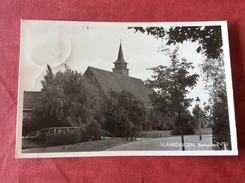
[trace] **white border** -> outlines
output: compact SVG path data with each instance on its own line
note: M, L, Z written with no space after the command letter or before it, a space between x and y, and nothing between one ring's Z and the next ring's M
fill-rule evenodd
M225 65L226 79L228 102L229 113L230 127L232 150L224 151L113 151L91 152L72 152L46 153L22 153L21 146L22 148L22 132L23 98L23 93L20 92L20 86L18 86L18 101L17 122L16 149L16 158L38 158L73 157L93 157L116 156L217 156L238 155L237 143L237 139L234 108L232 83L230 61L229 43L228 38L227 21L214 21L192 22L159 22L151 23L153 22L136 23L122 22L124 23L109 22L76 22L72 23L83 23L87 25L106 26L119 26L123 25L132 26L203 26L201 25L208 26L217 25L221 26L222 34L223 48ZM21 77L20 79L21 65L21 50L20 51L19 82L20 84ZM67 21L55 21L61 23L70 23ZM22 40L20 35L20 45L22 45ZM51 23L54 21L43 20ZM26 20L29 21L39 21L37 20ZM22 26L21 28L21 36L22 34ZM21 24L24 22L22 19Z

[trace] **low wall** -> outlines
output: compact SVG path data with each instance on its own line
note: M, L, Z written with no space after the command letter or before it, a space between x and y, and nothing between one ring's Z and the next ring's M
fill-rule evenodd
M157 130L153 130L151 131L143 131L140 133L140 137L145 138L156 138L167 137L171 136L170 131L163 131Z

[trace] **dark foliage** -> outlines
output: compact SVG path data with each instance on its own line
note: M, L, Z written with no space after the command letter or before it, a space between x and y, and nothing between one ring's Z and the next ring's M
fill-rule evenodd
M86 142L92 140L97 140L101 139L101 130L100 126L98 122L94 120L76 130L74 130L68 133L62 133L48 136L46 140L46 145L49 146L55 146L62 145L75 144L81 142Z
M47 137L46 142L45 142L47 146L55 146L64 145L75 144L79 142L79 131L76 130L68 133L62 133L54 135L51 135Z
M193 128L191 126L187 125L183 128L183 135L191 135L195 134L195 132ZM179 128L174 127L176 128L172 129L171 134L172 135L181 135L181 129Z
M171 131L171 135L181 135L181 130L183 134L184 135L190 135L195 134L194 127L195 129L195 121L193 116L191 116L190 112L187 110L186 110L182 112L180 116L175 116L173 120L175 124L174 127Z
M96 120L94 120L89 123L83 126L79 129L79 142L85 142L91 140L97 140L101 139L101 135L102 133L100 125Z
M213 123L212 127L213 139L220 143L223 142L228 142L228 146L230 150L231 148L230 129L229 122L229 118L227 101L227 97L221 93L219 97L216 98L220 100L215 101L214 106L213 104L212 117Z
M103 101L103 95L98 88L93 85L87 78L80 73L73 71L67 66L65 67L65 71L63 72L60 71L55 74L53 74L51 69L49 65L47 67L47 73L44 77L44 81L41 81L43 87L42 92L42 99L35 109L33 115L39 129L44 128L52 127L73 126L81 126L94 118L98 114L102 107Z
M142 129L142 123L145 118L145 109L143 103L134 97L131 93L124 91L123 91L119 93L113 92L110 93L110 98L108 101L108 108L103 115L103 120L101 121L101 125L103 129L109 132L115 136L124 137L128 140L128 137L135 138Z
M24 136L31 132L36 131L38 128L39 130L38 123L35 122L34 118L30 118L32 117L28 118L24 118L23 120L22 127L23 125L22 130L22 135Z
M174 124L172 118L167 115L156 109L148 109L147 113L146 114L146 120L142 123L143 130L171 130L173 128Z
M171 44L175 45L177 43L182 43L185 41L197 42L200 44L199 45L196 50L198 53L201 52L208 58L214 59L218 57L223 51L222 39L221 30L221 26L174 26L168 29L161 27L145 27L147 28L140 27L129 27L129 29L134 29L136 33L137 32L146 33L153 36L157 38L166 39L167 41L166 45L171 45Z
M194 68L190 62L183 58L179 59L178 56L178 47L172 52L174 53L169 53L170 59L171 57L171 62L169 66L165 66L161 65L157 67L150 68L154 75L150 79L146 80L146 85L150 88L155 88L158 93L159 97L155 101L154 106L164 114L169 114L167 115L174 116L178 112L183 111L190 106L193 99L191 98L187 98L187 94L189 93L189 89L193 89L197 82L199 75L197 74L190 74L189 70Z
M225 71L223 53L222 34L221 30L221 26L173 26L167 29L162 27L129 27L129 29L133 29L137 32L145 33L153 36L158 39L166 40L166 45L175 45L178 43L182 44L186 41L198 43L196 50L196 52L201 53L206 57L200 65L201 71L203 75L203 80L206 84L205 89L207 90L210 97L207 105L204 106L205 120L211 121L209 122L213 124L213 138L217 139L219 142L222 141L229 142L229 148L231 147L230 140L230 132L228 110L227 97L225 75ZM160 98L159 102L164 106L168 106L168 102L164 98ZM165 111L168 112L167 108Z

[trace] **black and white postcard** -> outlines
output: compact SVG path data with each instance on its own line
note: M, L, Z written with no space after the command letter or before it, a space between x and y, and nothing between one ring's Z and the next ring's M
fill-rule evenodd
M202 22L132 23L83 22L24 20L21 23L21 37L18 102L16 157L23 158L110 156L175 156L238 155L237 144L229 50L227 21Z

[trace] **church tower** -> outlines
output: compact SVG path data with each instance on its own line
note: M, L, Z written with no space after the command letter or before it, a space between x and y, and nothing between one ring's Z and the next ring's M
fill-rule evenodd
M121 44L120 42L118 57L116 61L112 63L114 63L114 65L113 72L116 73L127 76L129 75L129 69L127 69L127 65L128 63L124 60L122 48Z

